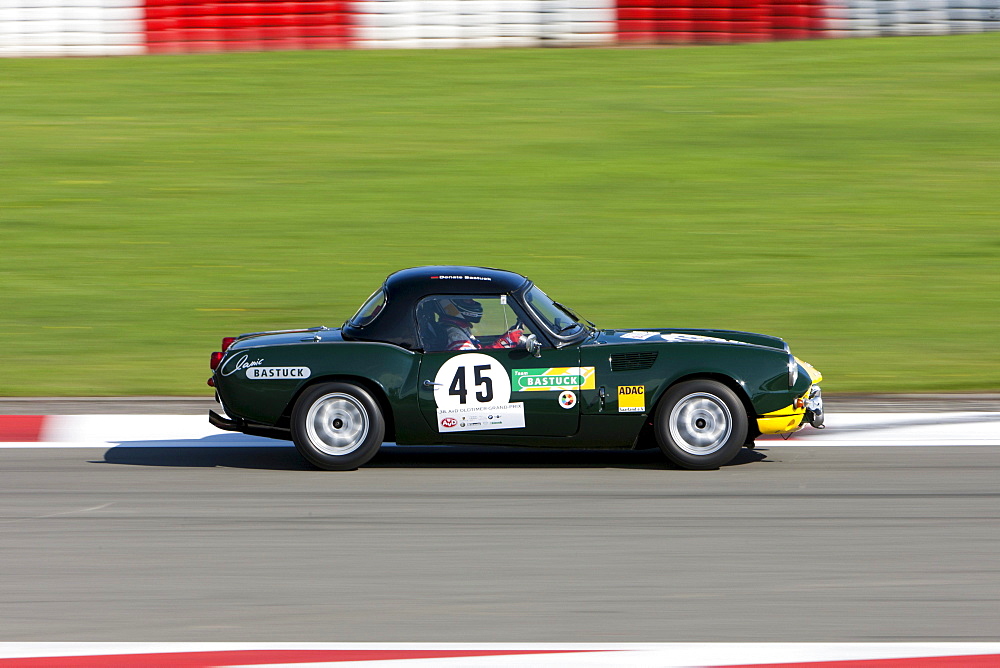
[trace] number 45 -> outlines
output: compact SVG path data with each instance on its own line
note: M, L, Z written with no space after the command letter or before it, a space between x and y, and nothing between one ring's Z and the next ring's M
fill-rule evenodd
M480 403L490 403L493 399L493 380L487 375L483 376L483 372L490 369L490 365L477 365L472 367L474 378L474 386L483 386L482 390L475 393L475 399ZM466 404L468 392L466 378L468 367L460 365L449 388L449 395L458 396L460 404Z

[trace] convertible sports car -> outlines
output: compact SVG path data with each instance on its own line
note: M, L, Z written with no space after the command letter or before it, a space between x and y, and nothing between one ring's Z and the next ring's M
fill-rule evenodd
M760 434L795 432L807 423L818 428L824 426L819 372L793 356L784 340L766 335L724 330L676 329L601 329L549 297L523 275L480 267L430 266L394 272L344 326L254 333L222 339L222 351L211 354L212 384L226 415L210 411L210 423L223 429L293 441L303 457L317 467L332 470L351 470L372 459L385 439L400 444L483 444L553 447L618 448L660 447L667 457L682 468L707 469L724 465Z

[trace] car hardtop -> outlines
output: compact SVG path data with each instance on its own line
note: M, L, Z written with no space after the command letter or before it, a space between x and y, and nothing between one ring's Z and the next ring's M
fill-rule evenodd
M394 297L413 303L426 296L436 294L512 294L527 286L529 279L517 273L493 268L462 266L427 266L400 270L388 276L384 284L388 297Z
M368 301L359 313L346 322L342 328L343 338L350 340L384 342L412 350L420 349L415 316L415 306L423 298L433 295L517 295L532 286L531 280L517 273L493 268L465 266L426 266L400 270L388 276L382 286ZM373 314L364 319L359 317L373 299L383 299L381 306L376 306Z

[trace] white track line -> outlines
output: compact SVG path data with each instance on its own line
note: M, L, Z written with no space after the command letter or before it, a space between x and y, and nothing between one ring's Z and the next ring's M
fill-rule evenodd
M792 446L839 446L843 447L900 446L1000 446L1000 412L944 412L940 413L896 413L892 414L860 413L828 414L825 429L820 431L808 426L785 440L778 436L767 436L757 440L760 447Z
M785 440L777 435L758 438L758 447L765 448L796 446L843 447L902 446L1000 446L1000 412L943 412L939 413L849 413L827 415L827 429L818 430L808 426ZM208 423L207 417L195 415L65 415L47 417L38 442L0 442L0 448L207 447L291 447L289 442L219 430Z

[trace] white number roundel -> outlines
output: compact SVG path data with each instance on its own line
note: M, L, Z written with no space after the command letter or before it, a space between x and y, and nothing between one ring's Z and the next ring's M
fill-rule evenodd
M479 353L465 353L448 359L438 370L434 379L434 396L436 407L443 408L480 407L496 404L506 404L510 402L511 386L506 368L497 360L487 355Z

